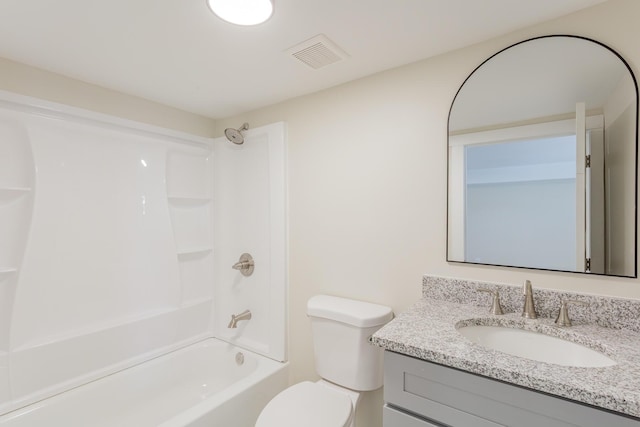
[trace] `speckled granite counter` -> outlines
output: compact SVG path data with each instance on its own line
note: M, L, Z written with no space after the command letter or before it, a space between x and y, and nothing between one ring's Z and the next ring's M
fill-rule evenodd
M538 307L539 319L525 320L520 315L523 300L521 287L499 284L463 281L425 276L423 298L373 335L372 343L385 349L551 394L611 410L640 418L640 317L640 301L608 298L578 294L562 293L546 290L533 290ZM585 345L606 354L618 363L614 366L598 368L566 367L513 356L473 344L456 331L458 322L491 325L502 325L538 331ZM561 298L572 298L590 303L588 307L571 307L571 313L574 325L569 328L559 328L553 324ZM506 315L496 316L488 314L490 295L476 291L480 288L499 289Z

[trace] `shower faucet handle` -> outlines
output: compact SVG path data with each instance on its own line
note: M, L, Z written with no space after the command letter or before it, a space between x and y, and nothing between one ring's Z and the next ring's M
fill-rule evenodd
M249 276L253 273L255 265L254 261L251 255L247 253L243 253L240 257L239 261L234 264L232 268L241 272L241 274L245 276Z

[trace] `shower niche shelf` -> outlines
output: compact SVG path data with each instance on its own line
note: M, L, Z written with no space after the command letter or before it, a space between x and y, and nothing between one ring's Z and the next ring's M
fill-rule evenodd
M169 201L172 206L181 207L198 207L207 205L211 202L211 198L207 197L197 196L186 196L168 195L167 197Z
M180 309L201 313L203 319L209 319L213 307L213 250L212 219L213 201L211 189L212 171L212 153L210 149L198 149L191 147L183 147L174 149L167 153L165 189L175 244L180 287Z
M211 247L192 247L194 248L190 248L178 249L177 253L179 258L180 257L195 256L201 255L199 256L206 256L208 253L212 252L213 248Z
M213 303L213 298L212 296L209 296L205 297L200 297L187 299L182 301L180 308L188 308L195 307L200 305L211 304Z
M211 233L211 210L208 201L203 201L203 199L181 199L177 204L172 199L169 204L172 226L176 243L177 252L180 254L185 253L204 252L213 248Z
M8 201L16 198L28 193L32 191L30 187L6 187L0 186L0 201Z
M18 270L15 268L4 267L0 267L0 280L17 273Z

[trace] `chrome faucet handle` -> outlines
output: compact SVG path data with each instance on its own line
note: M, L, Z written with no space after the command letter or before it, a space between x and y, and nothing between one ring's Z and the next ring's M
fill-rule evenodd
M490 313L494 315L503 315L504 313L500 303L499 292L496 290L492 290L484 288L479 288L478 291L482 292L486 292L492 294L493 296L492 304L490 309Z
M561 306L557 317L555 322L558 326L567 327L571 326L572 324L568 311L568 304L575 304L587 306L590 304L587 302L569 299L561 300Z
M525 280L523 288L523 293L525 297L525 300L522 313L522 317L529 319L535 319L538 317L535 309L535 305L533 295L533 291L531 283L529 280Z

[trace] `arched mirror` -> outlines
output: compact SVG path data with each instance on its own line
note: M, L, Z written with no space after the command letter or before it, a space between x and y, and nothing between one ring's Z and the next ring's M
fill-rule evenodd
M636 277L638 93L636 80L626 62L614 51L598 42L576 36L547 36L521 42L499 52L484 62L465 80L454 99L449 116L448 141L448 232L447 261L631 277Z

